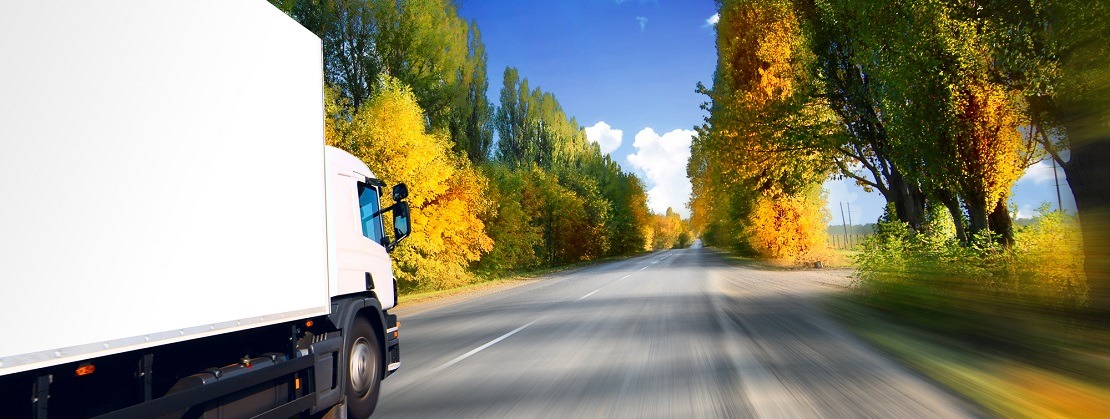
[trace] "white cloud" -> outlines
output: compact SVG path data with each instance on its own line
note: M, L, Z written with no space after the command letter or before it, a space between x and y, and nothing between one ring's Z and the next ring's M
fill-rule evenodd
M689 217L690 213L686 205L692 190L691 184L686 175L686 168L690 155L690 148L695 131L689 130L673 130L661 136L649 127L637 132L633 145L637 151L626 158L632 166L644 171L647 177L646 181L652 187L647 191L649 208L654 212L662 214L669 207L684 217Z
M614 129L602 120L592 126L585 128L588 140L598 144L602 153L605 154L610 153L618 148L621 144L623 140L623 130Z
M1025 172L1018 182L1031 182L1034 184L1039 185L1054 182L1054 176L1052 164L1046 160L1037 163L1031 167L1027 168ZM1063 180L1063 175L1062 170L1058 169L1059 171L1058 175L1061 181Z
M644 31L647 23L648 22L648 18L641 16L637 16L636 19L639 23L639 24L641 31Z
M718 24L720 19L720 15L719 13L715 13L715 14L709 17L706 21L705 27L714 26Z
M1031 219L1035 217L1036 213L1036 208L1030 204L1020 205L1019 204L1017 214L1017 219Z

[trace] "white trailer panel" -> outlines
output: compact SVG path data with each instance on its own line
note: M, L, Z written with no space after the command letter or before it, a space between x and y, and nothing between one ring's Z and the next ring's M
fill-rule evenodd
M137 348L326 313L329 303L320 39L262 0L220 1L131 1L14 2L6 5L0 23L0 261L0 375Z

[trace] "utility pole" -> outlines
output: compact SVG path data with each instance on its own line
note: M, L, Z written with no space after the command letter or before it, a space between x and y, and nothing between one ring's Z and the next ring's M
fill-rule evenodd
M852 221L851 214L850 202L848 202L847 204L846 202L847 210L848 224L853 226L853 232L854 230L854 225ZM846 236L846 240L848 243L849 248L851 247L851 243L850 236Z
M847 226L845 223L844 203L842 202L840 203L840 207L842 218L842 225L845 237L846 243L847 241L848 235Z
M1062 205L1062 201L1060 191L1060 186L1058 177L1057 172L1056 160L1054 158L1050 157L1052 164L1055 183L1057 197L1058 199L1058 211L1062 212L1063 210Z

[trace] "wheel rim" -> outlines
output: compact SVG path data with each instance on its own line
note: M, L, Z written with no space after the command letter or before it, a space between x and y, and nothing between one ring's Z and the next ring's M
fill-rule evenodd
M377 368L377 364L373 356L373 351L368 340L363 337L359 337L352 346L350 360L350 371L351 383L354 391L361 396L368 392L373 383Z

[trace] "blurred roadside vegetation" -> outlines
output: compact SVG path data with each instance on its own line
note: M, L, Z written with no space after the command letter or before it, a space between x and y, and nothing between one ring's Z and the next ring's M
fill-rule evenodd
M828 249L826 200L814 190L829 179L846 180L882 195L889 205L873 234L850 254L858 273L848 299L833 305L845 320L866 337L1001 417L1110 417L1110 199L1110 37L1110 2L1083 0L1005 0L899 1L863 0L718 0L717 61L711 87L699 84L709 116L697 129L687 170L693 185L691 224L708 245L804 267L845 255ZM1048 159L1060 167L1075 198L1077 213L1066 214L1042 208L1032 224L1017 223L1009 200L1013 186L1027 168Z
M1092 325L1085 313L1088 296L1083 264L1081 231L1074 217L1043 206L1033 223L1016 229L1014 247L1004 248L988 237L977 237L970 247L957 242L944 228L918 234L888 214L877 225L878 233L867 240L855 258L858 269L853 295L832 305L833 311L861 335L1000 417L1102 417L1110 408L1110 366L1105 352L1106 330Z
M866 338L1001 417L1098 417L1110 412L1110 362L1106 347L1110 340L1106 328L1094 322L1086 308L1089 302L1082 248L1082 232L1075 216L1052 210L1044 203L1032 223L1016 228L1014 246L1004 247L987 235L976 236L968 245L957 240L944 211L930 211L924 231L915 231L895 217L891 207L876 225L876 234L867 239L854 259L858 271L847 301L832 305L835 312Z

